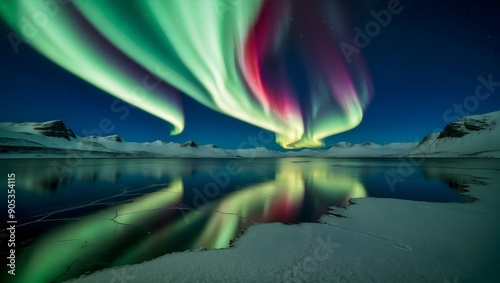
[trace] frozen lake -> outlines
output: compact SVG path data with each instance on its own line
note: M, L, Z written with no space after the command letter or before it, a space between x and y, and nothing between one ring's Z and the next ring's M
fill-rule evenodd
M46 159L0 160L0 171L3 177L12 172L16 174L16 269L20 274L14 278L20 282L60 282L104 268L142 262L170 253L188 250L226 248L236 236L251 224L275 222L287 223L318 222L322 215L330 213L329 206L349 206L349 199L369 197L411 200L439 203L455 203L474 202L474 198L462 194L470 184L481 185L483 181L480 172L487 170L500 171L499 161L492 159L430 159L424 160L368 159L283 158L279 159L88 159L84 160ZM8 253L6 245L2 245L2 257Z

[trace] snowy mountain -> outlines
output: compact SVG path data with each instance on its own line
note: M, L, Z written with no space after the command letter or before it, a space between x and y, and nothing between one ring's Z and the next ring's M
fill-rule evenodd
M181 147L189 147L198 148L198 146L194 141L190 140L186 142L181 145Z
M200 146L191 140L181 144L171 142L167 143L159 140L152 142L141 143L127 142L118 135L78 137L60 120L55 120L42 123L0 123L0 157L7 158L21 158L44 157L50 158L61 157L70 155L84 158L105 157L212 157L216 158L243 157L275 157L282 156L282 152L271 151L264 148L255 149L223 150L212 144Z
M327 149L338 148L348 148L353 146L353 144L348 142L340 142L338 143L333 145L327 148Z
M62 120L55 120L42 123L0 123L0 130L5 130L22 133L40 135L48 137L52 137L63 138L69 141L71 139L76 137L72 130L66 127Z
M213 144L199 145L195 141L190 140L182 144L157 140L153 142L139 143L126 141L118 135L78 137L60 120L55 120L42 123L0 123L0 158L27 158L40 157L49 158L62 157L70 155L84 158L107 157L188 157L239 158L286 157L334 157L345 158L368 157L390 157L413 156L440 157L495 157L500 158L500 128L497 124L500 120L500 111L486 114L464 117L447 125L442 132L428 135L419 143L394 143L383 145L367 142L356 144L341 142L333 145L324 150L315 150L307 149L285 152L269 150L263 147L231 150L222 149Z
M492 113L464 117L449 124L445 127L443 131L426 136L409 155L416 156L456 157L500 157L500 129L499 125L500 119L500 110Z
M357 144L351 144L347 142L342 142L331 146L325 151L320 155L326 157L387 157L404 155L416 147L417 143L393 143L385 145L381 145L370 142L365 142Z

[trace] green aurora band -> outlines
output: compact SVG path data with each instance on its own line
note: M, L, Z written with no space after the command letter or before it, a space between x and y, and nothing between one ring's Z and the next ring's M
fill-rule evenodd
M360 55L348 64L339 46L340 42L352 42L353 37L336 1L268 1L212 0L200 1L170 0L166 1L66 0L21 0L0 2L0 16L14 31L8 35L14 47L22 38L42 54L66 70L120 99L171 123L173 127L171 134L179 134L184 129L184 115L179 95L188 95L205 106L235 118L276 133L276 141L285 148L319 147L324 145L324 138L356 127L361 121L372 91L369 76ZM297 66L290 66L290 57L297 57ZM300 71L302 75L299 84L295 79Z

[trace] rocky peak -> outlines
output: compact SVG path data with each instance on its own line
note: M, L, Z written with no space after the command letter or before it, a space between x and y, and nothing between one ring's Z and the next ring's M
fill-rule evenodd
M39 131L42 135L50 137L66 138L65 139L69 140L72 138L76 138L76 137L72 130L68 129L65 125L63 121L59 120L53 120L55 121L50 121L42 123L38 123L34 125L33 129Z
M186 142L181 145L181 147L190 147L197 148L198 146L194 141L190 140Z
M448 138L459 138L464 136L472 132L487 130L496 124L494 122L492 123L485 117L464 117L447 125L437 138L437 139Z
M120 143L124 142L124 141L120 136L116 135L113 135L105 137L106 140L112 141Z
M327 149L334 148L348 148L353 146L353 144L348 142L340 142L338 143L333 145L327 148Z

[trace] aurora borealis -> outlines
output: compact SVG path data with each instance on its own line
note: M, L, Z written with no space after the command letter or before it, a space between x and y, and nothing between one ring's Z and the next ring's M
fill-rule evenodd
M170 134L179 134L184 129L185 115L190 115L189 109L184 110L180 96L187 95L203 105L224 114L276 133L276 142L285 148L319 147L324 145L323 138L355 128L361 121L372 92L370 77L361 56L348 64L339 47L340 42L351 42L353 36L345 11L337 1L195 1L172 0L168 1L37 1L24 0L20 1L3 1L0 5L1 16L19 37L23 38L42 54L68 71L114 96L170 123L173 127Z
M499 226L488 190L496 185L496 161L477 157L495 155L496 151L481 151L481 143L494 143L495 125L469 133L462 138L440 137L444 151L422 154L421 139L461 117L500 110L500 20L500 2L467 0L416 1L403 0L0 0L0 175L16 174L15 193L4 190L5 212L10 208L6 202L15 195L15 216L0 232L1 253L7 261L1 282L63 282L79 278L83 281L192 281L340 281L392 281L474 279L472 271L483 277L485 265L495 272L495 233L488 242L452 232L462 219L475 220L470 230L483 237ZM340 245L324 262L315 257L318 236ZM343 44L359 48L348 59ZM134 278L117 277L115 271L125 271ZM471 207L467 210L441 210L445 207ZM408 255L414 272L407 273ZM450 255L459 264L450 268ZM359 36L368 29L368 40ZM436 259L431 267L428 258Z

